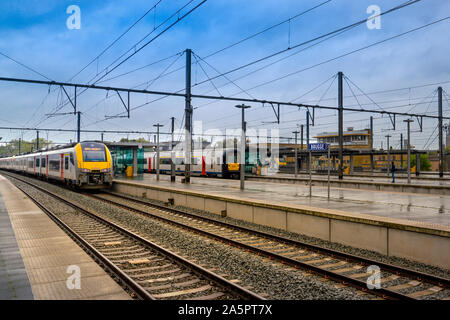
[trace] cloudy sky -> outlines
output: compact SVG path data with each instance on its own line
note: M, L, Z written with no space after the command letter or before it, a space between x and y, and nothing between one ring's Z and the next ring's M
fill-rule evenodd
M337 106L337 72L342 71L348 79L344 83L344 105L350 107L437 115L437 87L441 86L450 95L450 19L426 26L450 15L450 2L443 0L423 0L394 12L381 16L381 29L369 29L365 23L331 37L316 40L219 77L216 76L367 18L369 5L377 5L383 13L407 0L309 0L305 1L283 0L208 0L118 67L114 68L121 61L201 2L197 0L68 1L64 0L43 1L3 0L0 4L0 76L84 83L174 92L183 92L185 72L185 49L190 48L194 52L192 68L193 93L200 94L258 98L330 106ZM82 114L82 129L152 131L155 123L165 124L163 131L169 131L170 117L176 117L176 127L183 126L184 98L131 94L131 117L110 119L104 117L121 114L125 109L115 92L89 90L78 95L78 107ZM70 112L73 108L63 98L61 89L42 85L0 82L1 104L0 127L76 128L76 119L74 115L46 116L56 110L60 113ZM280 125L272 123L276 118L270 106L250 103L251 109L247 113L248 127L256 129L279 128L281 137L293 137L292 131L305 122L305 109L286 106L281 107ZM236 128L240 126L240 112L235 108L236 102L193 99L194 121L203 121L203 129ZM392 135L393 147L399 147L401 133L406 133L403 117L398 117L395 132L387 116L373 114L376 138L375 146L379 148L387 133ZM424 120L423 132L414 132L412 144L420 148L437 148L437 120ZM319 133L337 131L337 115L335 111L315 110L315 126L311 128L311 137ZM367 128L371 113L345 112L344 127ZM69 29L67 7L77 5L81 12L81 29ZM48 133L48 139L63 143L75 138L75 133ZM16 130L0 130L4 141L20 137L23 132ZM450 116L450 105L444 98L444 116ZM99 139L100 134L86 134L81 139ZM125 135L107 134L105 140L119 139ZM36 133L24 131L22 136L29 141ZM416 122L412 127L413 131L420 130ZM128 138L138 138L138 134L131 134ZM68 87L68 93L73 95L73 89ZM42 131L41 136L46 137L47 132Z

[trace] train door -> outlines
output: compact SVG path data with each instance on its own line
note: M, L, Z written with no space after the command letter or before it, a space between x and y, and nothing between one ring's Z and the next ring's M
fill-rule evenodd
M64 155L64 164L65 178L67 179L74 180L74 161L72 152Z
M201 158L202 172L202 176L205 176L206 174L206 169L205 156L202 156Z
M62 181L64 178L64 154L61 154L60 167L60 177Z
M64 176L66 179L69 178L70 173L69 168L69 156L70 155L66 154L64 156Z

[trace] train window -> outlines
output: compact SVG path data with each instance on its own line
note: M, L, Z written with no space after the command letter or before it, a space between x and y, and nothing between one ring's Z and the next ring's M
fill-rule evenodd
M40 159L38 158L36 158L36 167L39 167L40 166L39 162L40 164Z
M69 157L66 156L64 160L65 164L64 168L66 169L64 170L68 170L69 168Z
M46 159L44 158L42 158L41 163L41 167L45 168L46 166Z
M29 160L28 162L28 166L29 168L33 168L33 160Z
M73 166L74 164L74 162L73 153L70 153L70 161Z
M84 161L89 162L105 162L106 160L106 151L104 145L99 143L83 143L81 144L83 156Z
M49 166L50 170L52 170L59 171L60 167L60 160L50 160L49 162Z
M161 159L160 160L160 164L170 165L171 163L171 159L169 158L163 158Z

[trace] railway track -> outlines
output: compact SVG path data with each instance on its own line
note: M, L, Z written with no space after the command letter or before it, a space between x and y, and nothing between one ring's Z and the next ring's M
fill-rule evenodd
M98 262L122 285L136 298L149 300L182 299L202 300L229 299L263 300L264 298L230 281L215 273L153 243L135 233L107 220L67 199L17 176L3 173L12 179L16 186L34 202L71 237ZM65 209L55 209L46 200L42 200L42 195L60 203ZM36 197L36 190L41 196Z
M159 205L135 198L113 193L103 193L95 195L89 194L88 196L108 203L181 228L257 254L278 261L296 268L304 269L311 273L317 274L347 286L351 286L386 299L405 299L409 300L438 298L434 299L450 299L450 280L393 265L324 248L282 237L226 223L175 208L168 205ZM366 271L369 266L377 266L380 271L380 289L367 290L367 281L371 274Z

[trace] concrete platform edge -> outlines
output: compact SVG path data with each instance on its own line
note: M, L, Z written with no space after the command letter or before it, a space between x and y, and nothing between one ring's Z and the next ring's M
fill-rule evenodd
M224 196L212 193L206 193L173 187L159 186L116 180L112 190L134 196L141 197L167 202L169 198L174 199L175 204L218 214L225 209L229 217L285 230L351 246L375 251L390 256L395 256L405 258L440 267L450 270L450 255L441 254L445 252L450 252L450 227L413 221L382 217L376 217L365 214L358 214L341 211L297 205L286 205L272 201L265 201L245 198Z

